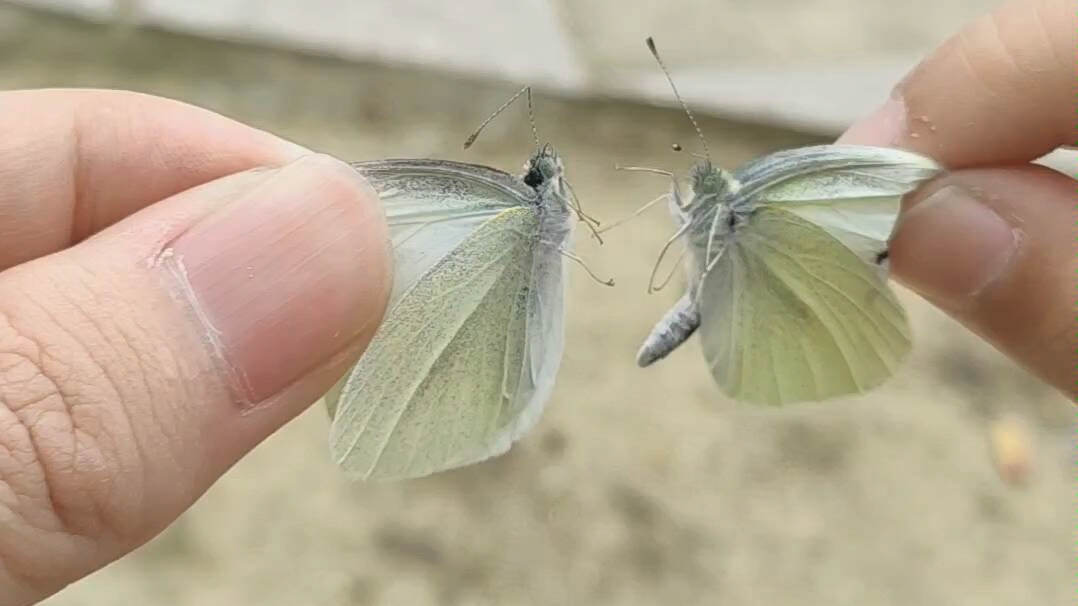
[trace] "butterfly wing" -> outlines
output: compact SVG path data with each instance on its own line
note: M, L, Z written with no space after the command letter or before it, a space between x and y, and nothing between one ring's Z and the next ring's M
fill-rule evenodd
M705 358L719 386L733 398L753 403L779 405L802 401L816 401L868 390L890 377L911 349L911 340L907 320L899 302L878 273L820 227L784 209L763 206L751 219L751 228L729 247L701 284L697 304L701 317L700 334Z
M702 280L696 297L701 319L700 335L705 357L719 386L732 397L749 402L777 405L802 401L816 401L869 390L889 378L911 350L911 336L904 310L889 287L878 262L887 245L904 194L942 170L934 161L903 151L851 146L821 146L773 154L745 167L735 176L742 186L737 195L757 206L747 222L730 241L721 259Z
M349 474L365 479L392 479L414 477L469 464L500 454L535 423L552 388L562 352L564 271L556 246L543 246L543 223L535 193L508 174L477 165L419 160L373 163L364 170L382 197L393 238L395 273L394 293L385 320L360 361L326 398L333 421L330 438L332 458Z
M775 204L821 227L856 253L866 262L876 264L881 253L885 252L899 212L903 195L942 172L942 167L930 158L898 149L849 145L821 145L777 152L750 163L734 174L743 187L738 196L757 205Z
M378 193L387 219L393 248L394 278L391 305L437 262L443 258L481 225L503 210L520 205L535 193L523 187L509 174L478 165L445 161L416 159L402 159L352 163L354 167L369 180Z
M390 159L351 163L378 193L388 224L393 252L394 280L388 305L388 315L406 292L481 225L504 210L518 206L520 198L534 195L531 191L520 186L510 174L484 166L458 162L421 159ZM331 419L334 416L346 375L323 398Z

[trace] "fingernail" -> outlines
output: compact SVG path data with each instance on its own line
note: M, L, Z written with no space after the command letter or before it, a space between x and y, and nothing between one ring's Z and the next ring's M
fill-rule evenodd
M170 257L206 330L207 337L224 361L244 405L254 405L281 391L362 338L369 340L381 316L389 283L384 219L375 194L358 173L343 163L322 155L310 155L253 180L245 191L233 193L230 202L176 239Z
M886 147L896 145L901 139L906 128L906 108L901 98L895 96L890 98L879 108L867 116L854 123L836 142L845 144L866 145Z
M945 308L958 309L965 307L983 290L1002 276L1016 252L1019 241L1015 230L974 192L955 185L948 185L936 191L914 206L900 218L892 244L896 271L903 282L930 300Z

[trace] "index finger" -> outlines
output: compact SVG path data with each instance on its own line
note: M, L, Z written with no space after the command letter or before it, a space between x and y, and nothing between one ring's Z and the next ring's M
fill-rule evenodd
M1078 72L1075 50L1078 46L1078 3L1073 0L1012 0L971 23L928 56L895 88L890 99L881 109L855 124L840 138L841 142L900 147L929 155L951 169L1030 162L1063 145L1075 143Z
M157 201L190 188L233 173L264 165L280 165L309 152L298 146L205 109L164 98L124 91L50 89L0 92L0 190L0 270L61 250Z

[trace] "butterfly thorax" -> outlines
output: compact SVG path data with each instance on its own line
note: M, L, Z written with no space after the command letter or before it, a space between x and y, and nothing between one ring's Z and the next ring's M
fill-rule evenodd
M712 257L721 253L728 241L747 223L752 211L751 205L741 196L737 195L741 184L729 173L712 165L710 161L704 160L695 165L690 172L693 194L684 210L690 219L686 235L691 250L698 255L710 250ZM705 265L711 261L700 259Z
M569 205L569 192L564 177L564 169L561 159L549 144L544 146L527 161L522 181L536 192L535 201L541 225L539 232L552 244L559 246L568 238L571 232L573 215Z

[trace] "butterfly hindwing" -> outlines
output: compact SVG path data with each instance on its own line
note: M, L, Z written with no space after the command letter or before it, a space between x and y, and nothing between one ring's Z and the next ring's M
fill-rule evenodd
M783 208L764 206L752 215L749 226L702 281L696 302L701 315L700 335L705 357L719 386L733 398L753 403L778 405L793 402L825 399L868 390L889 378L911 349L908 321L898 300L872 266L861 261L853 251L828 234L826 230Z

